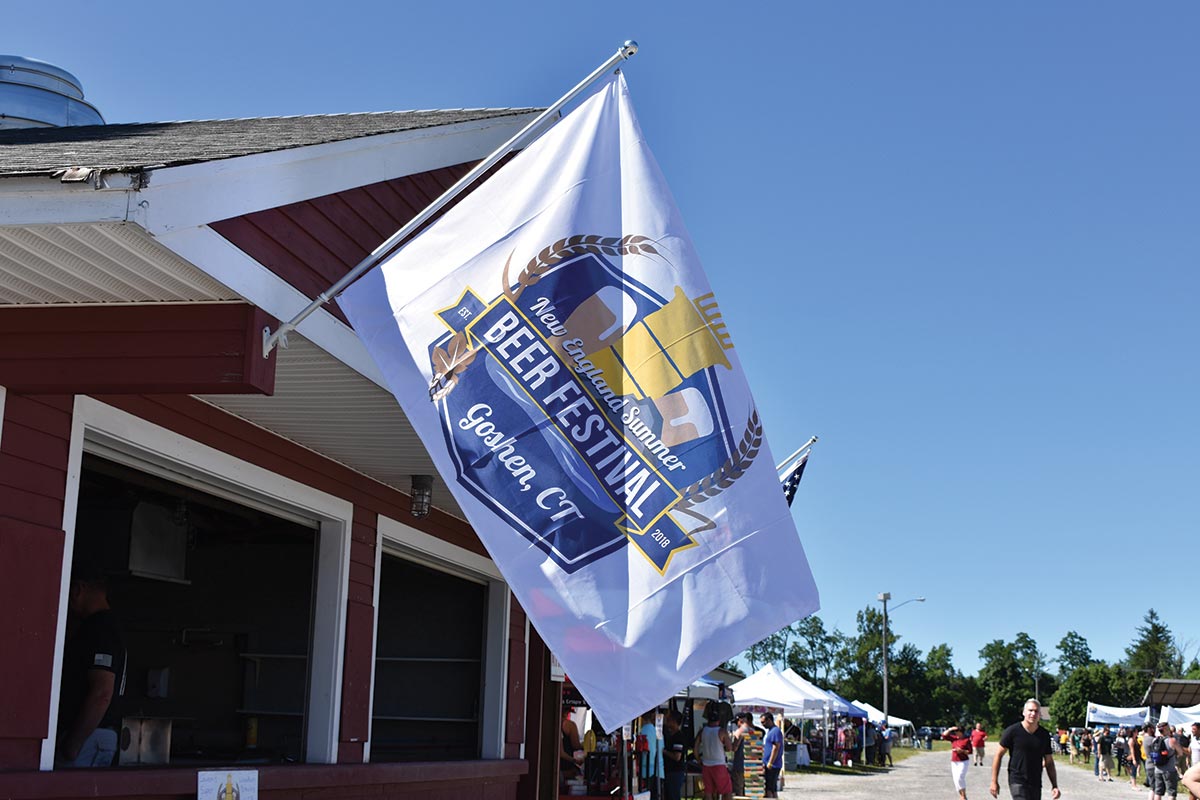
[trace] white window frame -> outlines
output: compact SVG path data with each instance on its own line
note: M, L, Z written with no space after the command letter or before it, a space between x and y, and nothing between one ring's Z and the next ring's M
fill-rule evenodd
M86 396L75 397L63 517L65 536L47 737L42 743L40 770L53 770L68 594L83 454L87 452L118 460L127 465L258 508L317 523L320 530L316 590L313 606L313 638L310 651L310 683L306 714L306 763L336 764L339 730L353 503L262 468Z
M4 424L4 417L6 394L6 389L4 386L0 386L0 446L2 446L2 440Z
M510 621L511 592L501 573L491 559L447 542L386 516L378 516L375 576L375 612L373 642L377 644L381 563L385 554L400 557L428 567L484 583L488 585L484 655L481 673L483 683L481 713L481 759L504 759L508 679L508 629ZM373 732L376 655L373 643L368 738L364 751L364 763L369 762Z

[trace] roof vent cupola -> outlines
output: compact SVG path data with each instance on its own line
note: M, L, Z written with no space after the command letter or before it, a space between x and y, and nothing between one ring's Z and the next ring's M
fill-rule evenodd
M81 83L72 74L49 63L18 56L0 54L0 130L17 128L74 126L104 124L104 120L95 107L85 101Z

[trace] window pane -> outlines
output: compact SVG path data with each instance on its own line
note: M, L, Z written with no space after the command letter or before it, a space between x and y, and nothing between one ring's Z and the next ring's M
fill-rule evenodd
M80 494L75 553L78 563L101 563L109 577L109 598L122 628L129 659L125 695L115 701L129 734L170 721L170 764L302 762L317 531L93 456L85 458ZM154 763L154 753L138 753L136 747L123 750L121 763Z
M480 710L487 590L484 585L443 573L397 557L385 556L381 565L376 672L371 751L372 761L411 761L479 758L480 752Z

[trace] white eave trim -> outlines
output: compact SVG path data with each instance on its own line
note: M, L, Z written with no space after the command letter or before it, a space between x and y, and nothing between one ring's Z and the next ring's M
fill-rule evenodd
M484 158L536 115L522 114L388 134L382 134L312 146L156 170L149 175L147 188L138 193L146 230L157 235L280 206L383 181Z
M265 267L210 228L205 226L186 229L159 236L158 241L260 309L280 320L289 320L310 303L310 299L285 280ZM322 310L309 316L298 328L298 333L382 388L390 392L385 379L356 333L332 314Z
M47 225L101 222L133 222L158 235L425 171L482 159L537 115L533 112L325 143L187 165L146 170L145 175L107 174L98 188L94 180L65 183L58 178L42 176L0 177L0 225ZM145 188L135 188L144 178Z

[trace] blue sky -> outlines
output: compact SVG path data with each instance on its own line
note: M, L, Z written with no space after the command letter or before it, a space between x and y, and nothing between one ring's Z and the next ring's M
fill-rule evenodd
M109 122L171 120L550 103L630 37L643 49L625 68L639 115L698 246L760 406L773 449L781 457L815 433L821 437L793 510L822 594L824 620L847 630L879 591L929 600L897 611L895 630L924 650L946 640L963 670L975 672L982 644L1027 630L1049 654L1068 629L1085 635L1098 658L1117 659L1151 604L1193 652L1199 644L1189 572L1200 528L1200 390L1196 354L1200 331L1200 47L1200 4L1193 2L854 2L358 3L211 2L200 5L129 0L118 4L60 0L6 6L0 51L47 60L75 73Z

